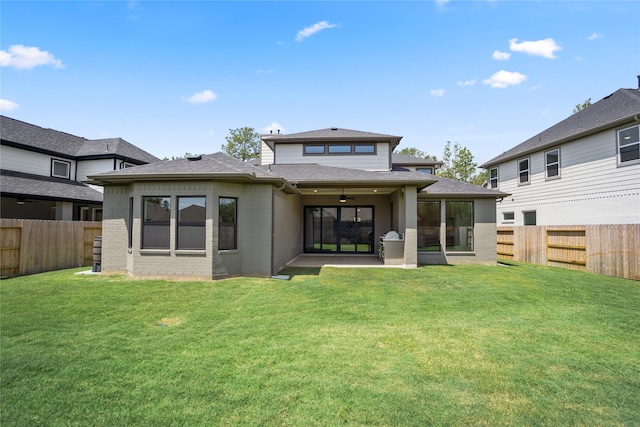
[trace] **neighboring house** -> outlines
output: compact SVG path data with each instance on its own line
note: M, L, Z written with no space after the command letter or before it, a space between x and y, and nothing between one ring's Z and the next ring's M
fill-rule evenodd
M126 272L134 276L179 276L211 279L231 275L249 275L268 276L276 273L303 253L342 254L381 254L380 236L384 235L384 263L413 267L423 263L496 263L495 200L508 194L406 169L400 166L437 166L437 162L405 159L396 167L393 152L402 137L334 128L286 135L262 135L259 164L237 160L222 153L186 158L89 176L93 183L104 186L104 207L102 257L102 272Z
M5 218L76 220L101 220L103 195L100 188L82 183L89 175L159 161L159 159L120 138L90 140L54 130L43 128L4 116L0 116L1 129L0 164L0 181L1 197L0 216Z
M527 226L532 225L587 225L610 224L640 224L640 89L621 89L527 140L482 165L488 172L488 187L512 194L497 203L497 225Z

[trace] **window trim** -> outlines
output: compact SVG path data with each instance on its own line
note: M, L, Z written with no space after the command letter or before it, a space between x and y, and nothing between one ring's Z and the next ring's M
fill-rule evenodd
M435 173L434 167L430 166L426 166L424 167L417 167L415 168L416 172L419 172L424 173L430 175L434 175Z
M51 176L53 177L70 180L71 174L71 163L72 162L53 158L51 160ZM55 172L55 164L57 163L62 164L67 166L67 174L63 176L64 175L56 175Z
M506 212L502 212L502 223L504 223L511 224L515 222L515 212L513 211L508 211ZM511 216L509 217L511 218L507 218L507 215Z
M495 188L499 188L499 167L497 166L492 168L491 169L490 167L488 176L489 182L489 188L493 189ZM495 177L491 176L493 171L495 171ZM493 183L495 179L495 186L493 186Z
M531 164L530 157L525 157L527 158L522 158L517 161L517 174L518 186L527 185L531 184ZM527 180L523 182L521 180L521 174L523 173L526 172L527 176ZM523 161L527 161L527 168L523 170L520 166Z
M545 178L547 181L552 180L561 179L561 151L559 147L544 152L545 172ZM557 152L557 161L555 162L549 163L547 155L554 152ZM557 175L549 176L549 167L557 164Z
M206 251L206 207L207 199L205 195L181 195L176 197L176 208L175 251L180 251L202 251ZM204 199L205 219L201 222L180 222L180 199L188 199L186 198L195 199ZM203 229L204 239L202 248L184 248L180 247L180 231L181 227L200 227Z
M524 226L537 226L537 211L535 210L528 210L526 211L522 211L523 225ZM532 214L532 212L535 218L535 223L533 224L526 224L526 223L525 219L527 214Z
M620 149L623 147L627 147L635 145L638 145L638 149L640 150L640 138L636 141L630 142L621 146L620 142L620 133L629 129L638 128L638 132L640 136L640 125L636 125L628 126L624 128L618 129L616 131L616 148L617 166L624 166L636 164L640 163L640 159L633 159L625 161L621 161Z
M141 222L140 233L141 237L140 244L140 249L153 252L154 251L170 251L171 247L171 222L173 213L172 210L173 200L171 196L165 195L163 196L142 196L141 199L142 208L141 209ZM144 236L147 223L145 219L145 200L150 198L157 199L168 199L170 204L169 207L169 222L155 223L157 225L163 225L167 226L168 242L167 247L160 247L156 248L144 247L145 240Z
M360 156L377 155L377 142L358 142L354 143L348 142L331 142L319 143L302 143L302 152L303 156ZM330 152L331 147L335 147L337 146L349 146L351 151L347 152L334 153ZM324 147L322 153L307 153L307 147ZM368 152L358 152L358 147L366 147L372 147L372 151Z
M217 244L219 253L220 252L238 251L238 197L219 196L218 201L218 240ZM221 220L220 209L222 199L233 200L235 204L234 221L233 223L223 223ZM221 248L221 240L220 225L232 225L234 226L234 239L233 246L228 248Z

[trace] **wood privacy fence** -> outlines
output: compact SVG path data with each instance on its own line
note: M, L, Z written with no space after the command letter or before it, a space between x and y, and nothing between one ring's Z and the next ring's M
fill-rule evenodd
M599 274L620 277L629 279L640 280L640 224L621 225L550 226L497 227L497 253L499 258L508 259L537 264L563 267L582 270Z
M101 222L78 221L56 221L9 219L0 219L0 239L1 277L19 276L68 268L93 265L93 250L94 238L101 235L102 227Z

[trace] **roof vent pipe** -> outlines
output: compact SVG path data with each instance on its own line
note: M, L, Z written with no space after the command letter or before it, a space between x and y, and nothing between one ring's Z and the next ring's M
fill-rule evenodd
M640 89L640 75L637 76L638 80L638 89Z
M274 133L273 132L273 130L270 130L270 134Z
M280 129L279 130L278 128L277 133L280 134Z

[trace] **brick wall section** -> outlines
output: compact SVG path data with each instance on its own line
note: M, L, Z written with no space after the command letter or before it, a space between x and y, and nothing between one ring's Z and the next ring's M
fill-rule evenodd
M128 236L127 227L129 204L130 190L128 186L110 186L104 188L102 244L102 265L101 267L103 272L126 272L128 260Z

